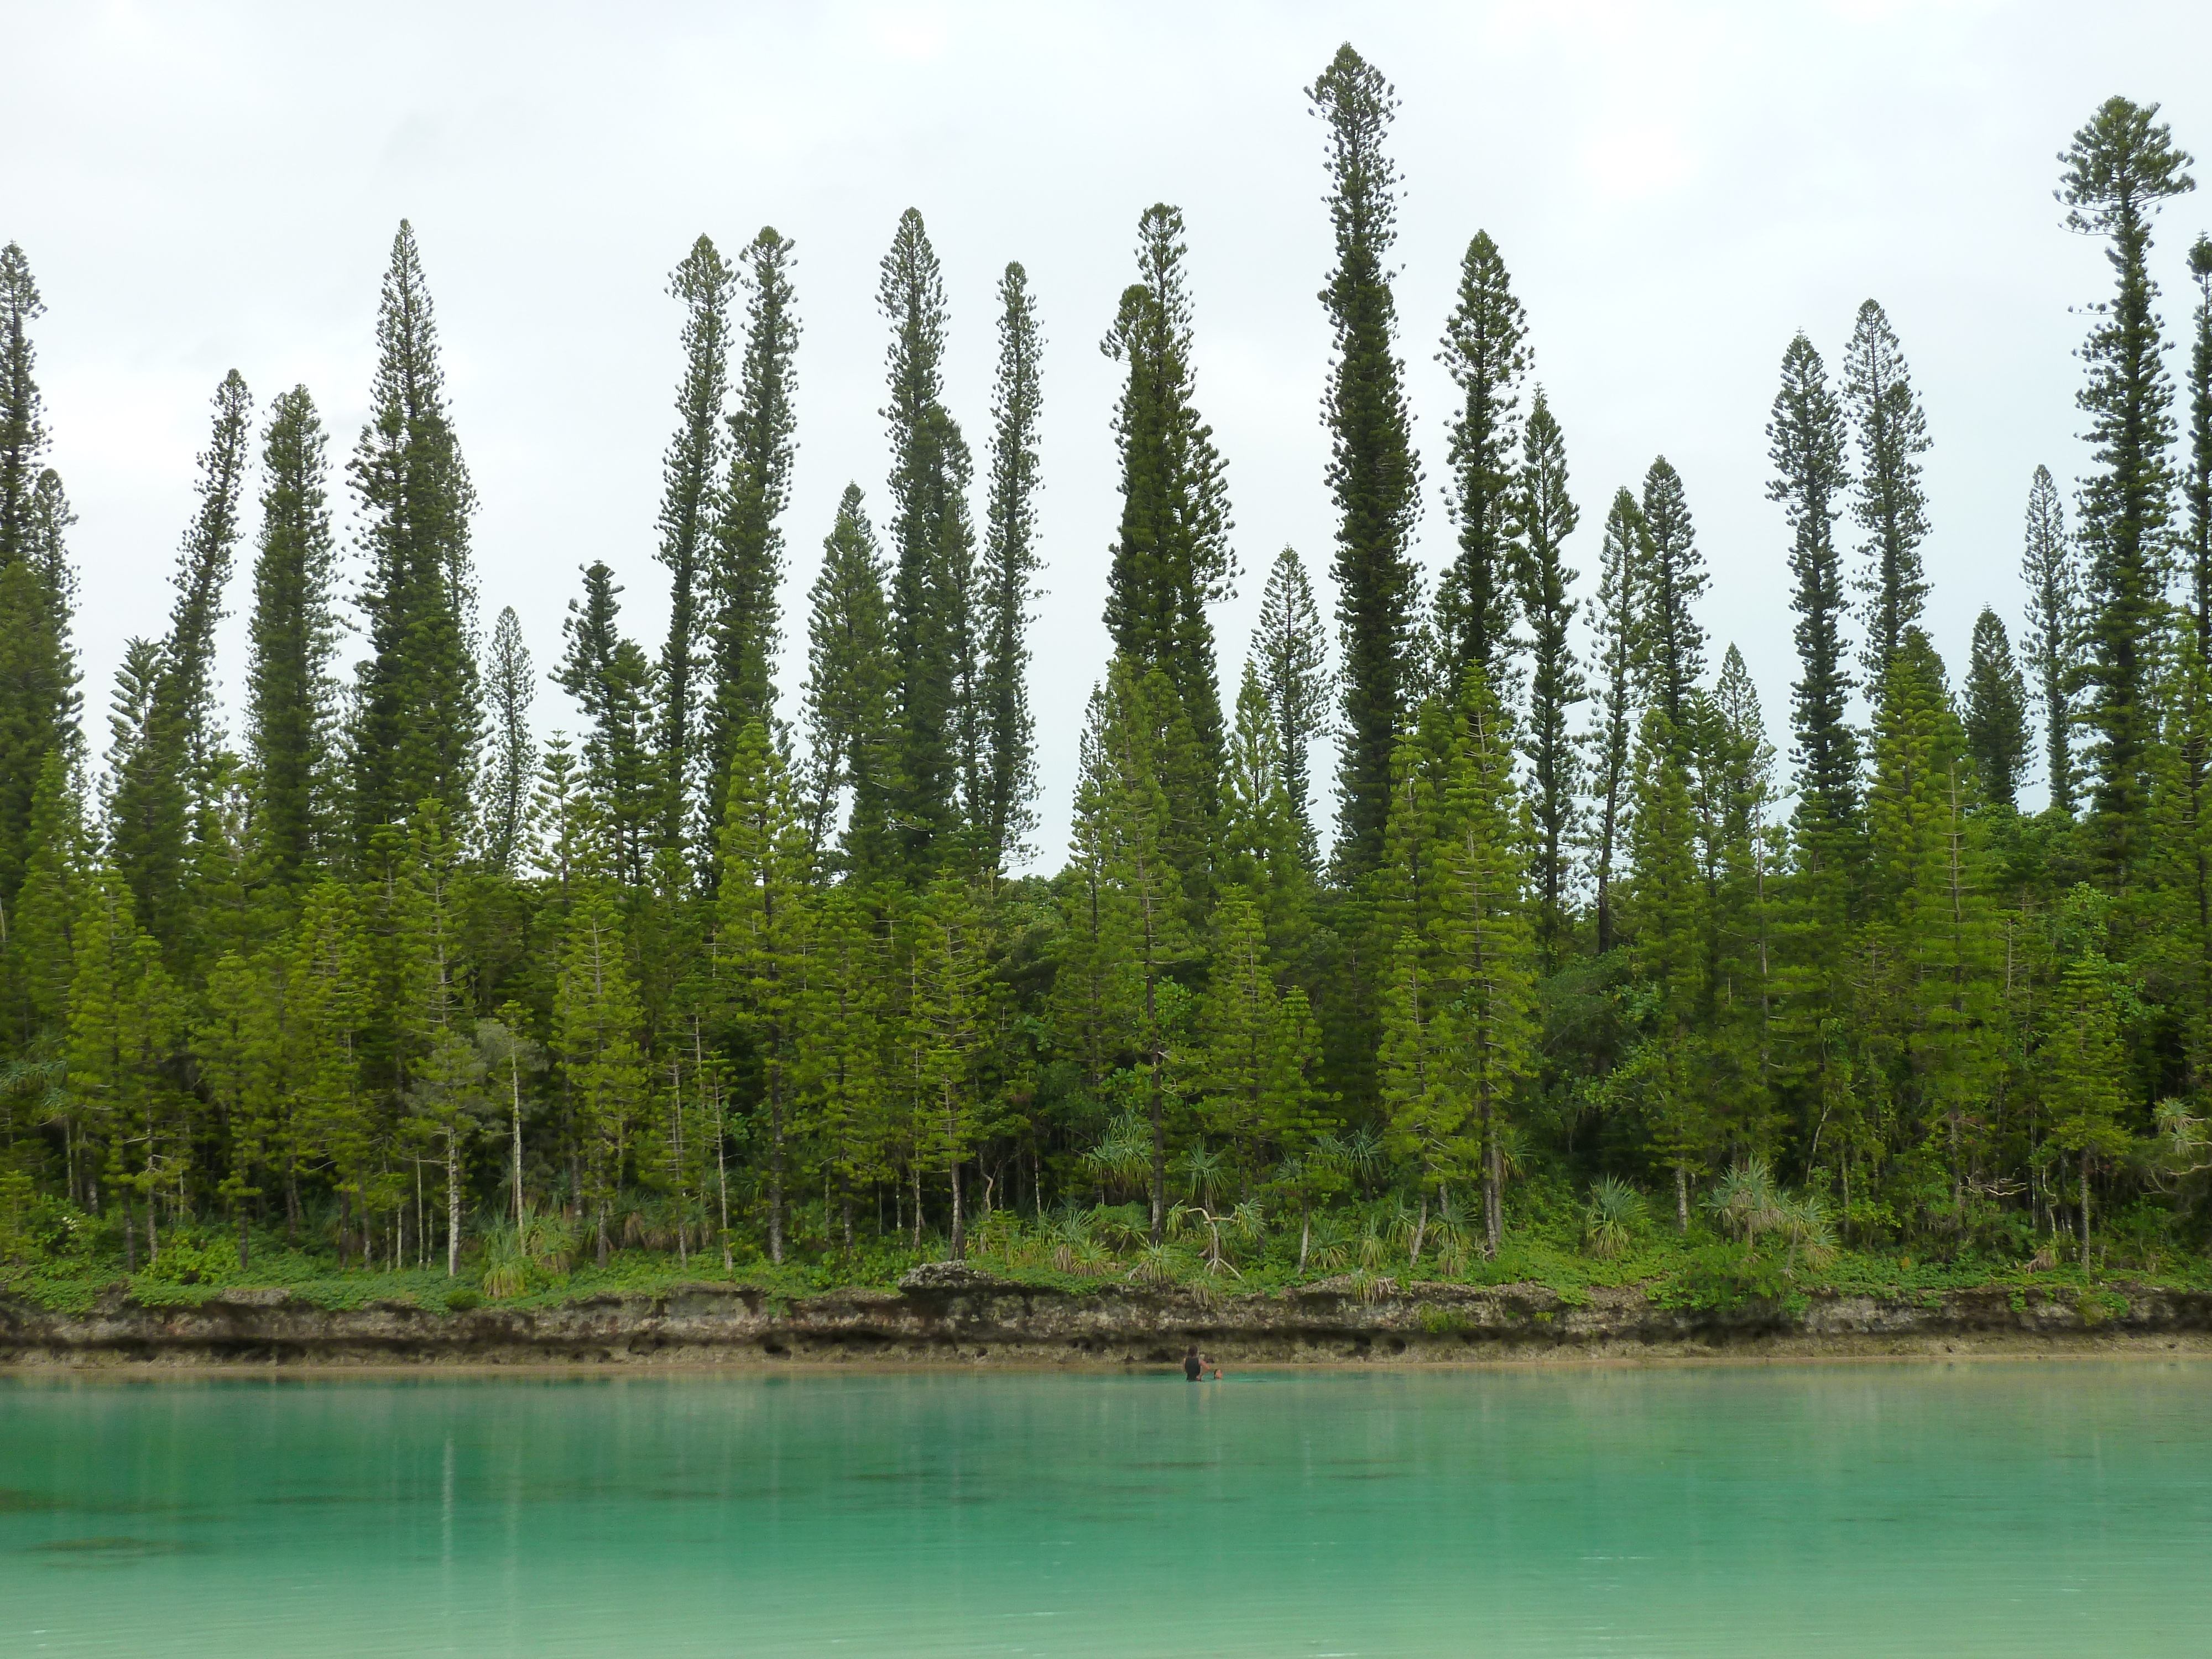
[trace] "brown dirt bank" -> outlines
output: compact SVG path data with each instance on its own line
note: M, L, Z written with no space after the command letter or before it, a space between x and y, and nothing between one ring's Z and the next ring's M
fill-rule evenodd
M1187 1291L1108 1287L1078 1294L1023 1285L942 1265L916 1271L896 1291L852 1290L782 1303L746 1288L702 1284L652 1295L600 1296L550 1309L431 1311L394 1302L343 1311L318 1308L275 1290L224 1291L198 1307L143 1307L120 1291L89 1313L59 1312L0 1297L0 1364L20 1369L392 1365L873 1364L1094 1367L1169 1364L1191 1341L1231 1364L1492 1363L1741 1358L1798 1358L1984 1353L2212 1353L2212 1293L2112 1286L2089 1296L1995 1288L1920 1297L1813 1296L1799 1312L1762 1305L1717 1312L1660 1307L1638 1289L1595 1290L1571 1302L1543 1285L1432 1286L1369 1300L1327 1284L1283 1295L1202 1298Z

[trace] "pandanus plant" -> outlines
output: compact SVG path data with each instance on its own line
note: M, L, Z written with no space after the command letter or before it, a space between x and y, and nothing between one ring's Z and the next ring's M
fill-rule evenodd
M1602 1259L1614 1259L1631 1247L1636 1228L1645 1215L1644 1196L1632 1186L1617 1177L1607 1176L1592 1185L1583 1211L1584 1241L1591 1254Z
M1705 1204L1731 1237L1747 1245L1755 1245L1764 1236L1779 1237L1786 1247L1784 1273L1793 1278L1800 1260L1816 1273L1832 1264L1838 1252L1834 1224L1824 1201L1814 1194L1792 1197L1775 1180L1765 1159L1753 1157L1732 1167L1716 1185Z
M484 1231L485 1265L480 1280L483 1294L494 1299L507 1299L523 1293L533 1272L556 1279L567 1275L572 1265L574 1238L559 1218L524 1206L518 1223L501 1222Z

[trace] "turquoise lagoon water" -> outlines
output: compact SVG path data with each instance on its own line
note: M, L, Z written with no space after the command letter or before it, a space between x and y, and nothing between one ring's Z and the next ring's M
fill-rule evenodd
M1193 1387L1176 1376L944 1374L0 1382L0 1654L178 1658L384 1655L587 1656L1553 1656L2183 1655L2212 1650L2212 1366L2178 1361L1501 1372L1248 1374Z

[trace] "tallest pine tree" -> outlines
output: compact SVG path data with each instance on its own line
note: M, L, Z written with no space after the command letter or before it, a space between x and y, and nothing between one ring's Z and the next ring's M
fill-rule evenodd
M48 441L29 328L44 309L22 251L13 242L0 249L0 908L12 905L29 855L34 791L48 754L74 746L75 671L68 639L71 580L61 540L71 518L58 474L40 465Z
M973 533L964 496L973 472L970 451L942 399L942 364L949 319L941 270L919 211L910 208L902 216L880 269L878 301L894 334L888 356L889 401L884 410L894 453L890 486L895 555L890 596L895 758L890 770L887 815L898 862L919 879L944 864L960 827L957 691L969 641L969 596L974 562Z
M2173 391L2166 372L2148 263L2151 217L2160 202L2193 188L2187 155L2174 147L2169 127L2154 120L2157 111L2115 96L2106 102L2060 157L2067 228L2107 238L2116 284L2081 351L2089 372L2076 402L2087 416L2096 470L2081 483L2077 532L2088 566L2088 722L2096 732L2090 820L2093 844L2106 882L2117 890L2127 888L2145 851L2154 714L2149 704L2154 639L2163 603L2160 551L2171 508Z
M721 422L726 394L730 302L738 276L703 234L672 274L669 292L687 308L682 337L686 365L677 393L678 424L665 456L659 558L671 571L670 625L662 658L661 770L665 799L659 835L665 845L683 845L693 793L699 784L700 679L704 658L702 604L706 599L715 523L715 478L721 453Z
M2190 396L2190 432L2183 492L2187 507L2185 576L2199 661L2212 661L2212 238L2201 234L2190 248L2189 270L2198 287L2188 380Z
M1192 307L1184 275L1184 220L1176 207L1156 203L1140 216L1137 250L1140 280L1123 290L1114 328L1101 348L1127 371L1114 425L1121 465L1121 517L1108 574L1105 621L1117 655L1164 673L1210 763L1221 757L1223 729L1209 607L1229 597L1237 572L1224 462L1194 402Z
M1389 799L1391 758L1406 716L1407 667L1417 619L1419 579L1408 550L1418 513L1419 479L1395 342L1395 304L1385 261L1395 239L1395 190L1400 177L1383 151L1383 139L1397 101L1380 74L1346 43L1308 94L1329 127L1328 166L1337 264L1321 297L1332 321L1336 361L1324 402L1334 444L1328 477L1340 514L1336 561L1346 732L1340 775L1340 823L1336 857L1347 875L1362 874L1380 861Z
M784 539L778 522L787 502L795 453L795 359L799 331L793 284L794 243L765 226L741 253L737 277L746 299L746 331L734 407L728 420L729 473L722 503L712 586L714 689L704 746L707 782L702 832L709 842L722 821L729 769L738 736L753 720L774 726L774 670L781 638L777 592L783 568Z
M34 375L34 350L29 335L30 325L44 313L43 303L20 245L11 242L0 251L0 569L21 558L29 540L33 497L48 437L43 421L42 398Z
M363 521L362 540L371 566L361 606L371 655L361 665L349 740L353 835L363 849L378 828L405 821L425 797L443 800L456 820L467 817L482 719L471 624L472 586L469 525L477 501L448 415L431 302L411 225L400 222L381 296L377 327L378 363L371 391L372 411L348 468Z

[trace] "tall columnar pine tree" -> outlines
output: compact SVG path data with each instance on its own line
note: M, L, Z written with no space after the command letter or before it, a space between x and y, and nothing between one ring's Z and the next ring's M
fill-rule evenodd
M884 1056L884 994L888 975L884 948L859 896L847 884L823 891L812 921L805 970L805 988L799 1008L806 1130L822 1146L823 1171L834 1191L845 1249L853 1249L854 1203L859 1189L888 1173L889 1129Z
M950 1257L963 1260L966 1247L966 1205L962 1170L983 1141L991 1126L982 1052L988 1034L989 991L984 930L973 893L961 878L943 874L932 884L914 918L908 1019L914 1029L909 1046L920 1060L915 1115L920 1161L945 1175L950 1189Z
M33 793L27 842L29 849L21 880L9 914L9 935L4 967L10 1000L0 1036L19 1055L34 1052L67 1029L69 986L73 974L72 931L82 905L88 849L82 804L70 764L59 750L46 755ZM73 1201L80 1195L73 1176L67 1187Z
M717 978L728 990L757 1091L760 1139L766 1148L768 1229L770 1260L781 1264L787 1238L786 1191L793 1103L795 1017L808 889L805 840L781 754L763 722L756 719L739 732L725 793L726 813L720 840L715 942Z
M1328 478L1340 515L1335 564L1345 717L1336 858L1347 876L1363 875L1380 859L1397 732L1411 712L1407 673L1420 603L1419 575L1409 546L1419 509L1419 475L1395 338L1396 321L1388 258L1395 238L1395 193L1401 177L1382 146L1398 101L1383 77L1346 44L1308 93L1329 129L1328 167L1336 264L1321 297L1331 319L1335 358L1323 412L1333 437Z
M2132 1142L2123 1121L2128 1105L2126 1064L2112 983L2115 969L2097 949L2080 948L2066 963L2055 993L2048 1029L2035 1057L2034 1073L2050 1126L2049 1146L2071 1164L2080 1263L2085 1270L2090 1261L2092 1176L2128 1156ZM2063 1167L2055 1173L2062 1182L2067 1173Z
M1163 707L1178 701L1165 672L1120 656L1091 702L1072 853L1075 862L1092 867L1075 921L1078 974L1088 994L1076 1012L1093 1027L1092 1044L1129 1053L1141 1088L1151 1138L1149 1192L1152 1243L1163 1241L1166 1221L1166 1158L1170 1097L1170 997L1178 990L1170 971L1186 962L1192 951L1182 878L1171 852L1175 828L1161 735Z
M254 574L247 719L255 838L270 879L289 885L337 849L338 786L333 744L338 688L332 672L339 631L335 609L335 550L328 496L327 439L307 388L297 386L276 399L264 438L262 519Z
M21 246L11 242L0 251L0 904L12 904L30 852L26 842L33 792L46 754L71 748L77 707L74 658L68 638L73 588L63 544L72 519L58 475L42 465L48 441L30 329L44 308Z
M1262 908L1244 887L1224 887L1212 921L1210 956L1213 965L1200 1015L1205 1125L1207 1133L1231 1146L1293 1158L1322 1131L1323 1121L1313 1074L1317 1058L1312 1020L1302 993L1279 993Z
M1802 837L1817 863L1832 863L1859 818L1858 744L1846 717L1851 680L1845 660L1843 627L1848 611L1833 532L1847 478L1840 409L1829 388L1820 356L1802 333L1794 337L1783 359L1782 380L1767 428L1774 476L1768 498L1780 503L1793 538L1790 558L1800 675L1794 690L1793 716L1801 779L1799 816Z
M1303 988L1279 991L1261 908L1246 890L1233 884L1224 889L1212 922L1212 970L1199 1016L1203 1123L1207 1138L1244 1152L1253 1173L1269 1172L1277 1193L1297 1204L1309 1237L1311 1205L1328 1160L1312 1156L1333 1128L1328 1101L1319 1082L1319 1034Z
M1793 688L1793 726L1798 787L1793 828L1796 856L1785 939L1784 1039L1808 1147L1832 1119L1859 1105L1850 1046L1855 983L1848 970L1863 842L1859 744L1845 717L1851 684L1844 653L1845 596L1834 526L1848 483L1842 416L1818 354L1801 333L1784 352L1782 380L1769 422L1770 457L1776 470L1768 495L1781 504L1793 538L1790 557L1800 672ZM1711 1152L1708 1145L1676 1166L1678 1176Z
M1780 827L1772 822L1774 757L1757 690L1741 654L1732 644L1725 653L1711 696L1695 714L1701 726L1695 799L1713 908L1712 954L1713 1089L1740 1145L1765 1145L1776 1078L1775 1031L1785 853Z
M33 497L51 438L45 425L42 396L35 377L36 352L29 331L46 309L21 246L12 240L0 250L0 568L15 563L23 556L29 540Z
M1687 741L1693 726L1692 699L1705 670L1706 636L1692 611L1710 582L1680 475L1663 455L1655 459L1645 476L1641 506L1645 566L1645 599L1638 656L1644 700L1662 708L1678 741Z
M1442 895L1444 851L1452 841L1450 787L1453 759L1451 715L1438 699L1425 701L1416 722L1401 736L1394 762L1382 859L1374 873L1379 902L1380 1030L1376 1063L1385 1140L1394 1156L1423 1170L1423 1184L1447 1181L1479 1160L1468 1141L1469 1108L1451 1068L1449 1004L1455 992L1445 958Z
M514 874L529 837L531 826L531 792L536 772L537 744L529 720L536 688L535 670L515 611L503 606L495 625L485 677L490 732L483 809L483 842L485 861L495 873Z
M191 1052L216 1137L228 1146L229 1164L215 1189L235 1213L239 1267L251 1268L251 1202L266 1191L262 1184L276 1123L277 1091L282 1081L282 952L270 949L249 957L228 950L209 969L191 1033Z
M841 802L850 796L843 835L844 863L854 870L882 870L890 858L888 814L897 759L891 697L895 690L884 561L858 485L846 486L810 598L808 680L804 693L804 720L810 753L806 811L809 845L818 857L836 829Z
M1929 447L1923 410L1911 385L1901 347L1881 305L1869 298L1860 306L1844 362L1842 396L1856 434L1860 464L1850 509L1864 534L1865 568L1856 586L1867 595L1865 664L1875 684L1907 629L1917 623L1928 589L1919 550L1929 530L1919 457Z
M2027 594L2024 657L2042 722L2049 807L2069 817L2074 813L2078 769L2073 742L2078 692L2083 682L2085 599L2076 550L2064 527L2063 505L2048 468L2036 467L2026 509L2022 578Z
M425 797L444 800L464 824L472 817L474 773L483 723L475 653L470 521L477 502L448 413L433 310L412 227L401 222L383 285L377 325L378 362L370 392L371 412L347 469L362 524L360 540L370 566L360 602L369 654L359 668L348 742L354 840L365 854L378 828L404 822Z
M1315 744L1330 735L1335 679L1328 659L1327 643L1303 563L1294 549L1285 546L1270 568L1250 647L1279 751L1284 787L1298 826L1300 854L1310 872L1319 872L1318 841L1310 800L1311 760Z
M738 283L746 299L746 330L735 404L728 419L728 473L716 525L710 591L713 689L703 761L707 776L703 843L723 820L723 795L737 737L752 720L775 726L774 669L781 639L777 594L784 565L784 543L779 520L788 499L795 447L795 357L800 330L791 277L794 243L765 227L738 256Z
M1272 941L1278 948L1297 940L1310 925L1315 872L1308 854L1308 828L1292 807L1270 698L1251 659L1247 659L1224 766L1223 811L1217 870L1222 883L1238 886L1260 904Z
M1592 911L1598 952L1609 952L1616 941L1619 919L1616 881L1625 836L1631 751L1647 596L1648 543L1643 516L1633 495L1625 487L1616 491L1601 533L1599 575L1594 617L1596 718L1584 741L1589 751L1590 820L1588 840L1593 890Z
M979 795L968 805L984 869L1001 873L1027 853L1026 839L1036 827L1036 776L1034 725L1027 700L1028 630L1039 567L1036 495L1041 484L1038 431L1042 411L1041 361L1043 342L1025 270L1011 262L1000 282L999 362L995 385L979 627L981 650L975 717L980 726Z
M633 893L646 884L663 797L653 723L657 690L655 668L635 642L621 635L618 624L620 589L603 561L586 568L583 599L572 602L563 629L570 645L556 677L592 724L583 750L586 770L605 834L611 874Z
M75 926L64 1093L70 1121L64 1129L82 1147L88 1189L94 1181L123 1206L126 1267L136 1271L135 1199L146 1199L149 1256L158 1261L158 1241L150 1200L155 1191L185 1185L191 1142L185 1106L170 1076L180 1018L175 988L162 964L159 945L137 925L129 888L112 871L101 870L88 882L83 909Z
M942 362L946 343L947 310L940 268L919 212L910 208L902 216L880 269L878 302L893 331L888 356L889 395L884 411L892 448L890 536L893 549L890 592L893 748L884 777L889 791L884 820L894 859L886 871L921 881L957 857L963 763L974 757L962 747L963 686L973 669L974 540L966 496L973 467L968 446L942 400Z
M396 1029L404 1066L399 1074L407 1117L402 1139L444 1173L447 1277L457 1274L461 1237L465 1150L488 1113L487 1060L465 1006L469 973L461 934L460 850L441 802L423 801L410 824L390 902ZM422 1256L427 1258L435 1224L417 1203Z
M1669 729L1662 710L1647 709L1638 734L1632 812L1632 877L1624 909L1635 976L1646 988L1646 1022L1636 1046L1612 1079L1608 1088L1642 1114L1653 1160L1673 1175L1678 1227L1687 1229L1689 1180L1712 1165L1718 1134L1706 1082L1703 1016L1708 1002L1707 945L1711 893L1698 865L1698 828L1684 744Z
M2019 787L2025 775L2031 744L2027 684L2014 657L2006 629L1994 611L1985 607L1975 622L1965 690L1963 715L1966 741L1983 798L1993 805L2016 807Z
M738 274L702 234L672 274L667 294L685 307L680 340L685 362L676 395L677 424L664 458L658 558L670 570L670 625L660 662L659 769L665 801L659 833L662 845L682 848L692 833L694 804L703 795L708 766L702 757L702 742L709 723L713 687L706 674L715 663L719 623L718 489L724 457L732 302Z
M191 953L192 933L186 907L191 841L201 811L216 787L218 732L213 678L216 630L223 615L222 597L239 533L249 432L250 400L243 380L232 370L217 391L210 447L200 458L199 504L180 550L170 629L151 659L132 665L129 696L135 700L135 724L110 763L114 781L108 816L112 858L131 889L140 923L179 958Z
M307 890L286 969L283 1132L288 1232L301 1222L300 1181L311 1168L322 1166L339 1201L339 1259L345 1263L350 1237L349 1213L356 1211L379 1151L377 1121L365 1073L373 990L359 901L353 884L328 876Z
M2186 506L2185 574L2199 660L2212 664L2212 236L2200 234L2190 249L2187 266L2198 288L2188 376L2190 414L2189 443L2184 471L2183 492Z
M2003 952L1990 910L1985 824L1972 813L1974 777L1966 766L1968 739L1952 708L1940 659L1918 629L1909 628L1885 672L1877 710L1875 778L1869 800L1875 912L1863 952L1875 990L1862 1042L1874 1058L1896 1068L1881 1092L1907 1109L1900 1144L1934 1142L1948 1166L1951 1209L1961 1211L1972 1136L1990 1099Z
M2123 892L2132 885L2142 857L2154 715L2148 696L2154 637L2163 607L2163 556L2173 485L2172 386L2166 371L2148 259L2151 218L2162 201L2193 188L2189 157L2173 146L2170 129L2154 119L2158 110L2117 96L2106 101L2060 157L2067 228L2106 238L2116 285L2081 350L2088 374L2076 402L2088 418L2096 470L2081 483L2078 531L2087 555L2088 597L2086 721L2095 732L2090 822L2093 849L2106 886Z
M1184 280L1184 223L1179 209L1156 204L1140 217L1137 251L1140 280L1123 290L1115 325L1101 348L1127 371L1114 423L1120 462L1122 512L1109 574L1105 621L1116 653L1145 671L1160 669L1195 733L1208 768L1218 763L1222 745L1222 717L1209 607L1230 597L1237 574L1223 462L1193 402L1192 310ZM1178 813L1210 814L1213 803L1209 793L1196 802L1176 803Z
M574 1134L583 1149L583 1190L578 1194L593 1224L597 1257L603 1266L611 1250L609 1220L614 1197L621 1188L625 1155L646 1103L647 1082L640 1042L641 1015L628 964L621 915L611 896L596 884L588 886L567 921L554 1006L555 1048L562 1066Z
M33 794L46 759L58 756L74 763L83 747L77 723L82 702L70 626L77 586L64 542L74 519L57 472L46 468L32 489L21 555L0 568L0 906L10 902L33 849L28 837Z
M1568 884L1578 799L1577 742L1571 731L1573 707L1586 697L1586 688L1570 640L1577 604L1570 595L1577 574L1565 565L1563 544L1579 517L1569 491L1563 435L1540 386L1533 400L1514 501L1518 538L1524 550L1522 610L1529 625L1530 647L1528 719L1522 744L1530 769L1528 804L1534 823L1537 936L1547 965L1556 965L1570 930Z
M2160 657L2154 693L2160 718L2153 757L2148 832L2152 854L2143 867L2146 885L2156 895L2147 914L2149 936L2132 956L2130 967L2162 984L2165 1005L2176 1018L2179 1050L2191 1089L2201 1088L2212 1054L2212 840L2204 832L2212 813L2212 677L2197 651L2193 629L2185 617Z
M1443 684L1455 686L1467 665L1481 665L1501 703L1512 701L1511 645L1519 560L1512 504L1514 472L1520 446L1518 397L1531 363L1525 310L1513 295L1499 251L1486 232L1477 232L1463 256L1457 301L1437 354L1462 394L1449 434L1450 482L1446 495L1457 530L1457 550L1437 588L1435 620Z
M1444 807L1450 834L1442 853L1437 894L1443 971L1456 993L1449 1007L1447 1033L1458 1087L1471 1107L1480 1161L1486 1254L1494 1258L1502 1242L1505 1146L1516 1126L1511 1115L1535 1066L1537 1024L1534 1009L1535 954L1523 896L1528 876L1522 850L1530 839L1512 768L1512 747L1504 714L1478 666L1464 676L1452 732L1452 761Z

